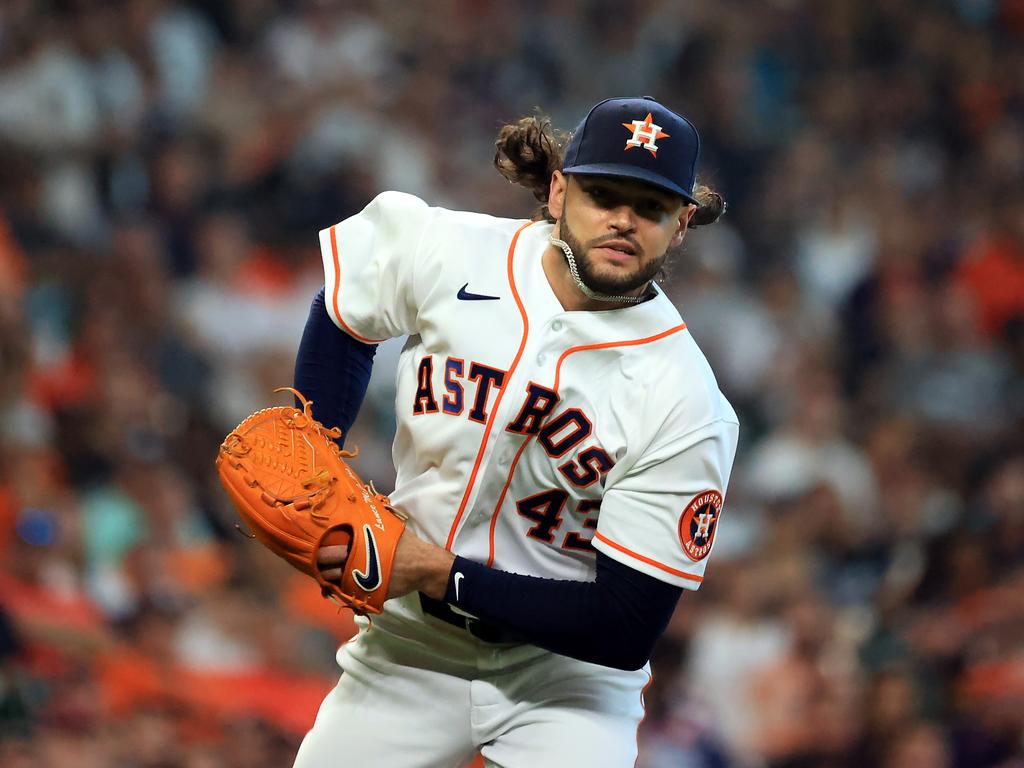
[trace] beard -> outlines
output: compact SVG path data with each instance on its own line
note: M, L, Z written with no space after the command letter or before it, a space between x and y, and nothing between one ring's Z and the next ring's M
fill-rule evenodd
M564 216L559 221L560 238L568 244L574 256L580 277L584 284L593 291L612 296L627 295L645 286L660 274L668 256L668 252L646 263L642 263L643 251L635 242L632 243L641 262L634 270L627 272L622 271L597 273L589 249L600 246L602 242L622 238L615 235L596 239L584 246L572 232Z

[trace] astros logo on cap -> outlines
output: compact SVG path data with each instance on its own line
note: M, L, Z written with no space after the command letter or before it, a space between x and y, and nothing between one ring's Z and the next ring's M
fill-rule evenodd
M632 132L632 137L626 142L625 151L635 147L644 147L656 157L658 148L656 143L657 139L670 137L669 135L661 130L661 126L652 123L653 117L650 111L644 120L635 120L630 123L622 123L623 127Z

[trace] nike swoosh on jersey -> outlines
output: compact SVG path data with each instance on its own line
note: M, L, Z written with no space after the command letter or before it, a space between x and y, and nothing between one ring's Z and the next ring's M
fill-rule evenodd
M499 300L500 296L494 296L472 293L467 291L468 282L459 289L457 296L458 300Z
M457 572L454 577L455 598L457 602L459 599L459 587L460 581L464 578L464 574Z
M366 548L366 571L353 569L353 578L357 585L365 591L370 592L381 586L382 576L379 563L379 555L376 540L369 525L364 525L364 540Z

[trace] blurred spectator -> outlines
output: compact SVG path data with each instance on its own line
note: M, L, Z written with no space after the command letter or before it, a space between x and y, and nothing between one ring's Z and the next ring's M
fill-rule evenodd
M867 526L876 521L878 492L872 469L862 452L845 437L845 402L840 398L837 383L830 372L808 366L798 378L791 405L793 410L785 415L784 426L751 450L745 475L754 492L767 502L800 496L819 484L826 484L837 494L847 515L858 520L860 525Z
M991 222L962 258L956 278L972 301L980 319L981 328L990 338L999 336L1012 318L1024 315L1024 187L1018 174L1012 184L1005 188L993 188L992 213Z

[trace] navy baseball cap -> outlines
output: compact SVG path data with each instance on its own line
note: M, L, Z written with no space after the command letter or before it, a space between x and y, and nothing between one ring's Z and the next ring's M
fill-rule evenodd
M598 175L633 178L680 195L689 202L699 204L693 194L700 143L699 135L690 121L652 98L652 97L608 98L594 106L575 130L566 148L562 170L564 174Z

